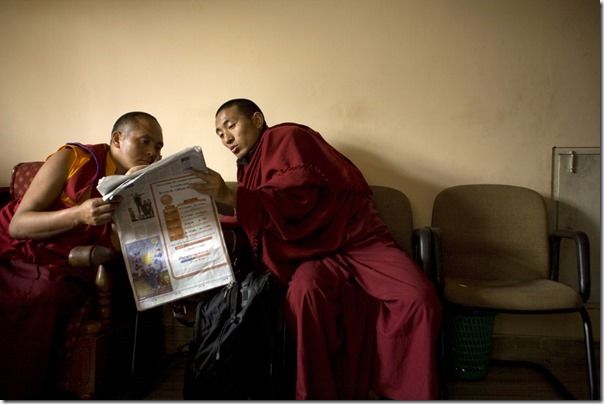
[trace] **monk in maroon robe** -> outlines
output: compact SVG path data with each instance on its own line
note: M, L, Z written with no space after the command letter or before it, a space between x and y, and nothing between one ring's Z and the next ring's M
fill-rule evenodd
M11 202L0 211L0 397L7 399L52 399L56 393L56 376L59 370L57 353L62 347L68 322L94 291L94 274L90 268L78 269L68 266L68 256L71 249L77 245L96 244L119 249L119 245L112 233L111 218L117 202L104 202L96 189L100 177L123 173L158 160L163 143L162 129L154 117L141 111L124 115L116 121L112 131L110 144L85 145L74 143L65 145L47 159L36 175L22 199Z
M237 220L247 235L256 256L287 286L285 315L296 342L296 399L368 399L371 394L397 400L437 399L437 376L435 360L435 342L440 325L441 309L434 287L418 267L396 244L372 203L370 188L361 173L352 162L328 144L320 134L305 126L290 123L267 127L262 113L254 102L237 98L222 105L216 115L216 132L222 141L238 158L237 192L230 191L219 174L211 170L197 175L205 182L193 186L199 191L213 195L218 201L235 207Z

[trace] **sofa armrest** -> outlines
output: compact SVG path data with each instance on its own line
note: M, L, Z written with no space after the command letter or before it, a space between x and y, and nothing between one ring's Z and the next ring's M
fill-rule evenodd
M78 246L73 248L70 252L68 259L70 265L76 267L87 267L96 266L110 262L111 260L115 258L115 252L108 248L97 245L86 245L84 246Z
M104 328L110 326L111 316L111 279L108 272L107 267L110 262L115 259L116 253L108 248L96 245L76 246L70 251L69 258L69 264L76 267L96 267L96 273L95 281L96 289L96 300L97 314L100 321Z

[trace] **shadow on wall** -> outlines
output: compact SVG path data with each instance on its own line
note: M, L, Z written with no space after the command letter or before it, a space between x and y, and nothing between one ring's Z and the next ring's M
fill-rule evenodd
M390 165L378 155L366 150L346 145L337 145L336 148L353 162L361 171L370 185L382 185L391 187L400 190L409 198L413 215L413 224L416 228L430 225L432 212L432 208L435 196L443 187L423 180L418 180L418 177L414 177L412 172L402 172L396 167Z

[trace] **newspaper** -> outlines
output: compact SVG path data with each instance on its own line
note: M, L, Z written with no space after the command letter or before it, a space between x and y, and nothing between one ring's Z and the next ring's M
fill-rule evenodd
M215 203L212 197L198 192L190 188L188 184L202 181L192 173L191 169L203 170L205 166L201 148L197 146L185 149L130 175L117 175L101 178L97 188L106 201L118 195L123 199L113 215L137 308L141 311L232 282L234 278L232 267L227 253Z

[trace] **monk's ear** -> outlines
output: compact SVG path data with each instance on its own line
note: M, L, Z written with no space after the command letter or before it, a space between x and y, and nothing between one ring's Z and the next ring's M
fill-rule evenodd
M264 119L263 114L257 111L252 115L252 122L257 129L261 129L264 125Z
M114 147L120 148L120 146L122 138L122 132L118 130L115 130L111 135L111 146L116 146Z

